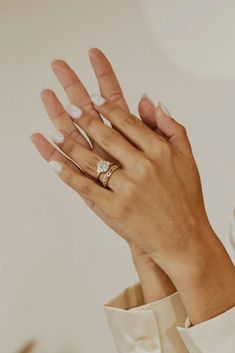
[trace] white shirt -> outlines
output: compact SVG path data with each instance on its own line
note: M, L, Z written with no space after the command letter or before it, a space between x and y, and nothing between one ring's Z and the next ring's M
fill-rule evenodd
M148 304L144 304L143 294L139 283L126 290L111 301L104 307L110 328L119 353L143 353L147 352L158 353L235 353L235 307L216 317L209 320L193 326L190 325L185 308L177 292L161 300ZM235 208L230 230L230 241L235 250Z
M136 284L132 287L128 288L122 293L107 304L104 307L108 321L117 349L119 353L144 353L148 352L157 353L235 353L235 307L212 319L191 327L184 306L177 292L161 300L148 304L144 304L143 295L140 284Z

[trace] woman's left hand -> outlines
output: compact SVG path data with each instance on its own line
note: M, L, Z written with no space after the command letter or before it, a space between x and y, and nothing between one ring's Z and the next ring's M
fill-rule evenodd
M47 159L63 181L80 194L96 211L105 213L114 225L120 228L119 234L130 242L135 242L145 250L173 281L180 293L190 318L193 323L205 320L227 308L234 303L235 286L231 286L234 275L234 268L225 250L213 231L206 214L199 175L185 128L169 117L167 121L160 106L155 113L159 129L164 121L164 134L169 138L167 140L154 132L139 119L114 101L97 95L91 96L95 111L106 118L115 129L105 125L88 105L89 95L86 94L87 104L80 102L84 97L77 97L77 103L69 107L68 111L74 122L89 136L93 143L103 150L123 167L116 170L109 180L109 189L102 187L97 181L97 163L102 159L98 153L84 145L85 141L73 130L74 125L71 120L71 130L67 129L68 116L61 103L51 91L44 91L42 97L49 115L59 129L51 137L63 153L71 159L73 163L56 151L41 134L33 135L33 140L40 153ZM81 82L62 82L68 92ZM221 300L220 290L224 292ZM81 167L82 171L77 166Z
M122 229L121 235L128 241L134 241L150 254L163 269L169 265L168 258L172 258L171 263L175 263L188 253L188 257L193 244L208 231L209 225L204 206L199 176L187 136L185 128L170 118L167 126L169 139L175 141L174 146L146 126L142 121L113 101L104 98L95 94L92 99L96 111L107 119L116 129L107 126L99 119L94 119L94 114L88 110L80 107L85 106L78 101L79 108L74 105L70 106L68 110L74 121L93 141L123 166L114 172L109 181L110 191L94 181L97 174L97 163L102 159L95 151L89 150L74 138L74 134L69 132L60 125L59 130L51 138L67 156L84 170L88 176L83 175L75 170L65 163L60 163L61 168L57 170L60 177L71 187L92 204L93 209L102 211ZM52 119L58 121L64 120L67 115L62 105L54 95L46 91L43 96L45 106ZM58 107L58 111L54 110L55 106Z
M155 301L163 298L171 294L176 290L173 284L169 278L164 272L147 254L135 241L128 241L135 267L139 276L144 297L145 303ZM70 117L66 113L54 93L50 89L43 92L42 97L50 117L53 123L57 129L63 128L70 135L87 149L91 150L104 159L115 161L112 157L93 140L90 144L82 135L73 123ZM90 60L96 76L102 94L109 99L114 100L127 112L129 112L128 106L124 97L119 83L111 64L105 55L98 49L94 48L89 51ZM85 87L75 72L71 69L67 63L61 60L57 60L52 63L52 67L57 77L64 88L69 100L71 104L81 105L84 109L89 111L93 115L94 119L100 119L99 115L92 104L88 93ZM32 139L40 153L48 162L53 159L64 162L78 173L82 172L76 165L61 154L40 134L33 134ZM156 120L156 112L162 112L144 95L139 103L139 111L142 121L156 133L161 135L167 139L163 132L158 128ZM123 236L123 229L108 216L107 213L97 207L93 209L96 214L118 234ZM92 203L87 199L83 198L88 205L92 208ZM85 172L82 175L90 176ZM59 115L59 119L54 118ZM95 181L95 177L90 179ZM164 123L162 127L164 131Z

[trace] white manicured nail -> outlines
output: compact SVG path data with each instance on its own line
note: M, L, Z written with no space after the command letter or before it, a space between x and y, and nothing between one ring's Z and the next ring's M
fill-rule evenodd
M63 167L58 161L52 160L49 162L49 165L54 172L58 174L60 173Z
M67 112L72 118L77 118L81 117L82 114L82 110L78 107L74 105L69 105L65 108Z
M158 106L160 107L164 114L168 116L168 117L172 117L170 112L169 111L163 103L159 102Z
M96 105L99 106L103 105L105 103L105 99L101 96L98 94L92 94L90 97L92 102Z
M155 105L152 99L146 94L142 94L141 99L147 99L154 107Z
M64 135L60 132L56 130L52 131L49 131L48 134L51 140L54 142L59 144L63 142L64 140Z

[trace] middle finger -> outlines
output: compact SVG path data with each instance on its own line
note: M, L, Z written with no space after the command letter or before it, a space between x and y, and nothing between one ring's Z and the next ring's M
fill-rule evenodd
M93 115L85 111L79 110L79 113L75 119L75 114L72 119L79 127L83 129L88 136L96 141L96 143L104 149L109 155L113 157L117 160L125 167L134 167L136 163L141 158L142 152L135 148L133 144L129 143L119 132L108 126L99 120L93 119Z
M93 106L90 100L90 97L85 87L75 72L65 61L61 60L54 60L51 65L54 72L57 78L61 84L71 104L79 107L93 115L93 119L102 120L102 119L95 109L93 109ZM91 139L91 142L95 151L103 158L107 158L107 155L104 150Z

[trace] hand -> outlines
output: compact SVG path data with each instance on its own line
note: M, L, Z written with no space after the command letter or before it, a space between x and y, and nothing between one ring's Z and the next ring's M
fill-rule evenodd
M129 241L133 241L139 244L160 266L171 277L181 296L192 322L196 323L207 319L234 305L235 288L234 284L234 268L225 250L210 226L205 210L199 176L187 136L185 128L168 117L168 121L159 107L155 114L160 130L164 119L164 132L168 137L168 141L156 134L132 114L128 113L114 102L95 95L93 101L96 110L111 122L116 131L105 125L91 113L87 110L72 107L73 121L81 128L99 145L122 165L122 169L118 169L112 176L109 183L110 190L103 188L92 179L96 176L96 163L101 159L98 155L79 144L62 128L52 137L63 152L89 174L89 178L62 162L52 164L61 178L66 183L92 204L94 210L99 209L106 213L121 228L123 237ZM45 106L52 118L56 116L63 117L67 116L58 100L54 99L44 99ZM38 138L36 144L39 150L42 138ZM56 115L56 107L60 107Z
M144 251L141 247L133 242L128 242L131 250L135 266L139 275L144 297L146 303L160 299L171 294L176 290L173 284L166 274L159 267ZM79 143L87 149L92 150L103 159L115 161L110 155L93 140L91 139L90 143L83 137L63 108L53 92L48 90L42 92L42 97L55 128L63 129ZM101 51L93 48L90 52L90 59L100 87L100 90L104 97L113 100L128 113L129 109L125 100L118 81L110 63ZM82 107L91 113L95 119L101 119L91 103L89 95L84 86L75 73L64 61L57 60L52 63L52 67L57 77L61 83L71 103ZM76 165L65 158L40 134L34 134L32 138L42 156L48 161L55 159L65 163L74 170L79 173L91 178L86 172L82 173ZM141 99L139 106L140 115L143 121L157 133L161 133L156 129L156 122L154 114L155 108L151 102L145 97ZM110 226L115 231L119 234L124 236L121 227L117 224L102 210L95 206L94 212ZM91 207L94 205L87 199L83 198L86 203ZM58 115L61 118L57 119Z
M174 146L155 133L136 117L123 109L113 101L97 96L92 98L96 109L117 128L115 130L104 124L88 110L72 107L73 121L93 140L122 165L122 169L118 169L111 177L109 184L111 190L105 189L95 182L97 162L101 159L98 154L82 146L73 136L60 126L60 132L51 138L68 157L81 167L90 177L83 175L64 163L60 163L62 169L58 173L63 180L82 195L87 200L93 204L93 209L107 213L109 217L122 228L122 236L129 241L135 241L145 249L162 266L167 266L166 256L171 256L174 262L188 255L179 245L183 243L189 251L192 242L209 229L209 224L204 207L199 176L187 137L185 129L176 122L169 118L167 127L170 131L173 125L177 125L178 131L168 138L175 141ZM49 116L55 113L57 122L67 115L56 97L45 91L43 97ZM160 117L159 123L167 118L159 111L155 115ZM60 113L56 112L57 105Z

